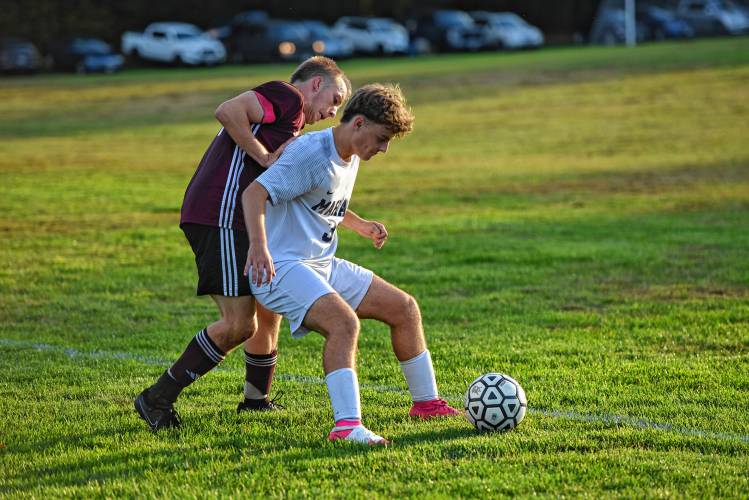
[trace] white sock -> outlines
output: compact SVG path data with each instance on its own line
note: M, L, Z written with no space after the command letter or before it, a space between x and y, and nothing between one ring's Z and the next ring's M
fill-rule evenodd
M358 380L356 372L350 368L341 368L326 375L325 379L334 415L334 420L337 422L341 420L361 420L360 397Z
M244 391L244 397L247 399L264 399L269 395L264 394L251 383L246 381L245 380Z
M399 363L406 379L413 402L428 401L433 400L438 398L438 394L436 380L431 358L429 351L425 351L413 358Z

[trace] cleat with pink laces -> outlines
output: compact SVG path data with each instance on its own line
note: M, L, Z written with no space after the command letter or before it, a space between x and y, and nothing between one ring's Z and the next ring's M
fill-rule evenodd
M329 434L328 439L331 441L338 441L340 440L353 442L361 444L366 444L370 446L385 446L391 443L382 437L374 433L360 424L352 426L348 425L337 426L333 428Z
M430 401L414 402L409 412L409 417L420 418L426 420L434 417L453 416L458 416L463 414L463 412L451 407L444 399L439 398Z

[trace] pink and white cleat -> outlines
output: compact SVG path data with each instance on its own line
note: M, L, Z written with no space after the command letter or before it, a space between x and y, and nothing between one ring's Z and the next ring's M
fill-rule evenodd
M360 424L356 425L339 425L333 428L330 432L328 438L331 441L343 440L371 446L385 446L391 443L389 441L371 431Z
M463 412L451 407L444 399L438 398L437 399L428 401L414 402L409 412L409 417L419 418L426 420L435 417L456 416L463 415Z

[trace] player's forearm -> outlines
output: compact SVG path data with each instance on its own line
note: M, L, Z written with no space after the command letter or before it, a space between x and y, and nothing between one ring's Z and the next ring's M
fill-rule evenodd
M260 184L253 181L244 191L241 197L246 230L251 244L262 247L267 247L267 240L264 221L265 221L265 203L268 197L268 191Z
M228 120L223 124L226 131L238 146L262 166L266 166L269 153L267 150L249 131L251 124L247 124L246 130L243 125Z
M227 131L237 145L251 157L262 166L267 166L268 162L269 152L253 135L241 129L237 129L233 134L230 129L226 128Z
M250 102L254 96L243 96L224 102L216 109L215 116L235 143L261 165L266 166L269 153L251 132L252 123L261 123L263 118L262 109L258 109Z
M356 213L349 209L348 208L340 225L356 232L361 232L367 221L358 216Z

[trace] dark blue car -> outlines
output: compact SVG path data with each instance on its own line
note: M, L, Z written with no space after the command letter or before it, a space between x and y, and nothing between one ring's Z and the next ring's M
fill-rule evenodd
M640 23L647 29L646 39L657 40L663 40L669 38L693 38L695 35L694 31L687 22L677 17L674 12L653 5L639 4L636 13L638 23Z
M52 47L51 53L55 70L74 71L80 73L93 73L97 72L112 73L121 69L124 63L124 57L120 54L114 52L109 44L97 38L75 37L56 44Z
M29 41L11 37L0 38L0 73L33 73L40 69L42 62L41 56L37 48Z

